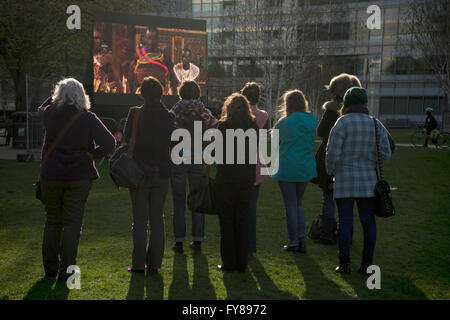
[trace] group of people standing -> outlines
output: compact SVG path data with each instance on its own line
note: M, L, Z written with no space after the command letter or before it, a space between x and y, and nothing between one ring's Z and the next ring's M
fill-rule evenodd
M289 242L281 248L286 251L306 253L306 227L303 197L309 181L317 183L323 191L323 208L324 226L318 243L333 244L334 206L336 201L339 216L337 240L339 247L339 265L336 272L350 273L349 249L353 233L353 204L357 203L364 234L364 246L360 272L365 273L372 260L375 246L374 189L376 178L377 153L374 123L367 108L367 96L358 79L353 75L341 74L330 81L329 89L334 98L323 105L324 113L319 122L310 112L308 102L303 92L297 89L288 91L283 95L279 119L273 128L279 131L279 170L270 177L277 180L283 198ZM247 83L240 91L227 97L223 105L220 119L216 119L200 100L200 88L195 81L184 81L178 89L180 100L169 111L162 102L163 87L157 78L147 77L141 82L140 93L145 102L141 107L130 108L124 130L124 144L130 143L131 135L135 124L134 158L146 176L139 188L129 190L133 217L133 246L131 272L157 272L161 267L165 246L164 206L170 183L173 197L173 214L174 252L183 253L183 244L186 240L186 182L190 191L206 183L208 167L195 159L201 156L194 147L180 156L194 160L189 163L174 164L171 160L172 132L178 128L187 129L193 135L195 121L201 121L203 130L214 128L225 134L228 129L258 130L267 126L268 114L259 108L260 88L256 82ZM52 96L37 110L46 128L41 169L41 184L46 213L43 247L44 274L64 280L69 276L66 272L67 267L75 264L85 205L93 180L99 178L94 161L110 153L115 147L115 139L93 112L89 112L89 99L85 94L82 84L70 77L58 83ZM249 256L256 253L256 211L260 185L270 176L261 174L262 163L259 156L253 154L249 139L245 140L245 164L238 164L236 148L233 164L217 164L215 190L221 234L220 245L222 264L218 265L219 270L245 272ZM192 213L192 250L200 250L205 237L205 216L199 213ZM388 160L391 153L387 130L377 119L382 162ZM315 156L313 152L316 135L324 138ZM256 163L249 160L256 156ZM228 150L224 148L224 159ZM55 147L51 144L60 141Z

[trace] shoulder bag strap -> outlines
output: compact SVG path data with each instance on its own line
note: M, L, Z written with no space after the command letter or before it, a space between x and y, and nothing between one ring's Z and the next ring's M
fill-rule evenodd
M81 116L82 112L78 112L77 114L73 116L63 129L60 132L47 151L42 159L41 164L42 165L46 162L49 156L54 150L59 143L65 135L74 122Z
M383 180L382 168L381 163L381 156L380 151L379 138L378 127L376 118L373 117L373 120L375 128L376 145L377 153L377 177L378 181Z
M130 142L128 150L128 156L129 158L133 158L134 156L134 152L136 140L136 138L138 123L141 111L141 107L137 107L135 112L134 114L132 130L132 134L130 140Z

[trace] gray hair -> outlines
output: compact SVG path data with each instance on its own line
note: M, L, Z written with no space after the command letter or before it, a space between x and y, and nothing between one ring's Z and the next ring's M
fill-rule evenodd
M90 109L90 102L89 98L86 94L83 85L77 80L73 78L65 78L57 83L54 90L52 98L53 103L58 107L62 107L64 106L71 105L75 106L78 110L83 111Z

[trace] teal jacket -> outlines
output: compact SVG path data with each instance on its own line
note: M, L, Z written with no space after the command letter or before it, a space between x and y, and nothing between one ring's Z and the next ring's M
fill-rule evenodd
M314 142L316 135L316 128L318 124L317 119L310 113L294 112L288 117L281 119L274 128L279 130L279 165L278 172L273 175L272 178L280 181L289 182L307 182L317 176L315 156L313 152Z

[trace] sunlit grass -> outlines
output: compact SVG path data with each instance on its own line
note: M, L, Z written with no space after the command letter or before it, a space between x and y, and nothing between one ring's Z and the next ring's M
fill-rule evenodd
M41 248L44 217L43 207L33 196L33 184L38 172L38 164L7 162L0 162L0 299L228 299L450 299L450 236L448 231L450 226L450 150L410 148L398 148L385 168L386 179L399 189L392 194L399 215L390 219L377 219L377 243L374 263L381 267L382 290L368 290L363 276L354 272L349 276L336 275L333 270L337 262L337 246L324 247L307 240L308 254L287 254L280 249L288 241L281 195L276 181L268 180L263 184L258 205L258 254L249 262L249 272L224 274L215 269L220 262L218 217L206 217L206 241L200 254L195 254L185 244L185 254L176 256L171 249L173 243L172 220L172 203L170 191L167 198L165 211L166 233L166 248L162 268L158 275L130 275L125 269L131 262L132 247L130 202L127 190L117 190L109 179L105 165L100 170L102 178L94 184L87 206L77 262L81 269L81 290L68 291L63 284L58 284L43 278ZM307 188L304 202L308 226L321 210L321 193L317 186L310 184ZM355 235L351 251L353 272L358 268L362 247L362 235L358 217L355 213ZM190 230L190 220L188 216L188 234Z

